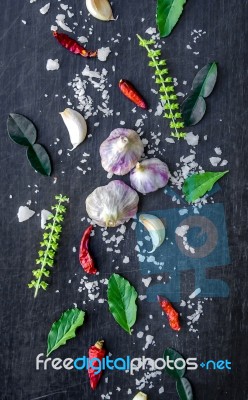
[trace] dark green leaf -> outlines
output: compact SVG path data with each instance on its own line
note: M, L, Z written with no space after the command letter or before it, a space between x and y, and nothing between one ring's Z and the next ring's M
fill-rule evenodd
M185 366L183 367L184 364L182 360L178 361L176 367L174 364L175 360L180 359L184 360L183 356L172 348L166 348L165 352L164 353L164 358L166 362L166 365L165 370L168 374L170 376L175 379L178 379L183 377L185 373ZM167 358L170 360L170 366L171 368L168 367Z
M214 61L214 63L210 63L203 67L197 74L194 79L191 92L187 98L184 101L181 109L183 118L186 126L196 125L203 117L206 111L206 103L204 99L209 96L212 92L214 88L217 78L217 65Z
M58 321L54 322L48 335L47 344L47 357L53 351L61 346L66 344L67 340L74 338L76 336L75 331L79 326L83 325L85 314L85 312L75 308L74 309L70 309L64 312Z
M227 173L230 171L225 171L223 172L213 172L197 173L190 176L184 181L183 187L182 189L188 203L191 203L197 200L203 196L209 191L210 191L215 183Z
M208 64L201 69L196 75L193 82L192 86L192 90L194 91L198 91L202 97L207 98L212 92L216 83L217 77L217 64L218 63L214 62Z
M22 115L13 113L10 113L7 122L7 129L9 136L15 143L26 146L32 145L35 143L37 136L37 132L35 127L33 123L28 119Z
M169 35L177 23L183 11L184 4L186 3L186 0L157 0L157 24L160 34L161 37L165 37Z
M49 176L51 173L51 165L50 158L47 152L44 147L39 144L34 144L33 146L29 146L27 150L27 156L29 161L31 165L35 170L43 175Z
M191 385L189 381L185 378L181 378L176 382L176 386L178 394L180 398L180 400L193 400L193 393Z
M136 301L137 297L137 293L133 286L131 286L129 282L118 274L114 274L109 278L108 289L108 299L109 309L117 323L126 331L131 335L131 328L134 324L136 320L137 310Z

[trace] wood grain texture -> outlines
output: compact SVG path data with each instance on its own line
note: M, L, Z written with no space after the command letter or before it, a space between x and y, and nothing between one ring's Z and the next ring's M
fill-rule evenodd
M120 122L120 117L99 119L100 125L91 140L86 141L82 149L61 160L53 143L56 137L60 138L60 147L65 150L69 145L67 134L58 114L66 105L62 95L74 98L66 83L83 70L85 60L71 55L54 43L49 26L54 23L51 12L42 18L39 13L40 4L29 5L29 1L0 2L0 86L1 234L0 294L1 298L0 327L1 331L0 382L0 398L4 400L33 400L42 398L50 400L101 399L100 395L112 392L112 400L132 399L135 393L135 379L141 379L142 373L133 376L120 372L105 373L109 384L102 384L98 392L91 393L86 373L49 370L35 371L35 356L46 351L46 338L52 323L67 309L75 304L87 312L86 325L80 330L76 339L56 352L56 357L80 357L86 353L86 349L101 337L105 337L108 350L117 357L132 356L161 357L166 346L173 347L186 357L198 357L202 359L230 359L234 365L231 372L197 370L186 374L194 386L195 398L202 400L245 400L248 394L246 370L247 346L247 267L248 179L247 156L248 152L247 133L248 94L247 89L247 0L236 1L188 0L182 18L162 49L163 56L168 60L170 70L180 83L178 91L186 90L182 83L186 79L188 92L196 71L195 64L201 67L215 59L219 64L219 76L215 90L209 99L206 116L193 131L201 136L208 135L203 152L198 154L198 161L205 169L210 168L209 157L214 154L214 148L220 145L229 163L230 174L222 183L222 193L215 196L225 205L232 265L210 269L209 276L223 279L230 285L230 298L216 299L205 304L203 316L199 324L200 340L186 328L178 336L168 329L161 329L161 312L156 303L139 302L138 322L133 336L126 335L114 324L106 303L88 302L85 292L77 292L82 274L76 254L71 249L79 243L85 223L79 220L85 216L84 202L87 195L97 186L108 183L106 174L101 167L98 151L99 145ZM120 20L106 25L92 19L94 30L90 45L95 49L98 36L107 41L120 31L124 43L116 59L113 53L107 62L108 70L114 64L117 71L108 77L112 85L110 106L115 110L119 110L130 128L134 128L138 116L130 112L130 104L114 88L120 78L129 79L144 95L155 110L158 98L151 93L151 74L143 49L139 47L135 36L137 32L143 35L147 28L155 25L155 1L113 0L113 7ZM20 225L16 217L18 208L32 198L32 207L38 214L42 208L49 209L55 194L61 192L71 198L57 261L49 288L34 301L31 291L27 289L41 236L40 219L36 216ZM54 171L51 179L36 174L29 166L22 148L10 142L6 132L6 120L10 112L21 113L33 120L39 131L39 142L45 144L53 160ZM97 232L93 249L103 279L114 271L113 265L120 265L119 273L128 278L140 294L145 293L136 254L130 244L135 241L135 233L129 228L119 256L107 253ZM167 375L154 379L154 387L145 389L151 400L164 399L177 400L175 384ZM173 203L160 191L157 195L143 198L141 204L142 211L172 207ZM166 159L172 171L180 156L188 151L187 143L181 142L166 153ZM194 55L186 47L190 40L190 32L194 29L203 29L208 33L197 44L198 55ZM148 324L150 328L148 333L154 336L157 345L144 352L144 341L137 340L136 334ZM155 130L158 123L164 132L168 131L166 119L151 116L145 122L145 132ZM76 168L83 152L93 153L87 165L92 167L92 174L82 175ZM194 287L194 273L184 273L182 294L188 295ZM57 72L48 73L45 68L47 58L59 58L62 66ZM69 0L75 11L83 10L83 1ZM130 264L122 264L122 254L129 255ZM159 396L158 389L164 385L165 393ZM94 126L89 119L89 131L94 132ZM53 185L53 177L58 177L57 183ZM92 66L97 67L97 61L92 60ZM27 20L27 26L21 23L22 19ZM126 395L129 387L133 395ZM99 295L106 298L106 291ZM36 184L40 191L35 194Z

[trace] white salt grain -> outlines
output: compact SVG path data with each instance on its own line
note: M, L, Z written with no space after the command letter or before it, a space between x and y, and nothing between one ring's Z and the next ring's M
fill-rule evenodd
M46 5L41 8L40 9L40 13L44 15L49 11L50 7L50 3L47 3Z
M106 61L108 56L111 52L110 48L108 47L103 47L99 49L98 48L97 55L99 60L104 62L105 61Z
M45 226L46 222L50 215L51 215L53 214L49 211L44 209L42 210L41 211L41 228L44 229L45 229Z
M152 280L152 278L150 277L146 278L142 278L142 282L144 283L145 287L148 287L150 284Z
M185 139L186 140L188 145L193 146L197 146L199 141L199 135L195 135L191 132L190 132L186 134Z
M47 62L46 67L47 71L51 71L58 70L60 66L59 64L59 60L58 59L52 60L53 59L48 59Z
M188 298L193 299L202 292L201 291L201 290L202 289L198 288L192 293L190 293L192 294L188 296L190 297Z
M19 222L23 222L31 218L35 213L36 212L30 209L26 206L20 206L18 211L17 215Z
M210 157L210 159L209 159L211 164L214 166L218 166L219 162L220 164L221 158L219 157Z

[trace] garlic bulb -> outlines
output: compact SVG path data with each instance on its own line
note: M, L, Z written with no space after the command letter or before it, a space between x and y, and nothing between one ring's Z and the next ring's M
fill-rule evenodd
M90 14L97 19L104 21L109 21L114 19L112 11L110 4L108 0L86 0L86 6Z
M142 155L144 150L144 146L137 132L130 129L118 128L111 132L108 138L101 144L100 148L100 152L102 167L109 173L120 175L124 175L128 173L136 164L140 159Z
M70 151L74 150L78 145L84 141L87 133L87 127L86 122L83 116L78 112L72 109L68 108L67 108L62 112L60 113L67 128L69 133L71 143L72 143L73 147Z
M132 399L135 400L146 400L148 399L147 395L142 392L137 393L136 396Z
M137 164L135 168L131 171L130 176L131 186L136 190L144 194L150 193L155 191L165 186L168 182L170 175L167 165L163 162L156 158L148 159L144 160Z
M141 214L139 217L139 221L143 224L148 231L152 241L153 247L153 249L148 253L152 253L164 242L165 236L165 227L162 221L157 217L153 215L147 214Z
M102 227L115 227L127 221L136 214L138 205L139 198L137 193L122 181L114 180L105 186L99 187L92 192L86 199L86 210L89 216L93 221L93 222Z

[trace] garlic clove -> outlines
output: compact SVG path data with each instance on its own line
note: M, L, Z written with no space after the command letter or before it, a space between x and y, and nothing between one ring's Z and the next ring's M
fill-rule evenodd
M113 16L112 10L110 4L108 0L86 0L86 6L88 11L91 15L97 19L104 21L106 21L115 20Z
M165 186L168 182L170 175L169 170L167 164L156 158L146 159L136 164L135 168L131 171L130 175L130 179L131 185L134 189L143 194L151 193Z
M78 112L72 109L68 108L67 108L62 112L60 114L68 130L70 138L73 148L68 151L73 151L76 147L84 141L87 133L87 125L85 120L83 116Z
M93 222L102 227L115 227L128 221L129 219L134 217L137 212L139 197L137 193L122 181L114 180L109 183L108 185L96 188L86 199L86 211Z
M152 241L153 247L153 249L148 253L152 253L164 242L165 238L165 227L162 221L157 217L153 215L147 214L141 214L139 217L139 221L148 231Z
M142 392L138 392L140 393L137 393L135 397L134 396L133 400L147 400L148 398L146 394Z
M120 175L124 175L131 171L140 159L142 155L144 150L144 146L137 132L130 129L121 128L117 128L111 132L108 138L101 144L100 148L100 152L102 167L109 173Z

